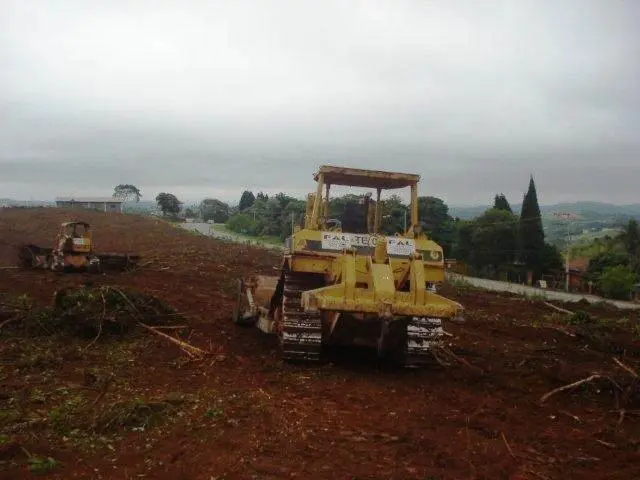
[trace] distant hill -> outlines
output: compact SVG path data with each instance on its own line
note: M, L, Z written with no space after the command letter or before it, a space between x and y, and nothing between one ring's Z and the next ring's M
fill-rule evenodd
M16 206L20 207L33 206L31 207L50 206L55 206L55 201L31 200L28 201L24 200L17 200L4 198L0 198L0 205ZM125 202L123 210L131 212L149 212L154 211L157 209L155 201L142 201L138 202Z
M605 217L610 218L614 217L623 218L627 218L634 217L640 219L640 204L618 205L599 202L595 202L583 201L584 202L566 203L562 203L547 205L541 205L540 207L542 214L549 214L553 212L563 212L572 213L593 219L596 217ZM470 219L482 214L490 205L485 206L477 206L459 207L453 206L449 208L450 215L464 219ZM522 204L515 204L511 206L515 213L519 213Z
M567 227L569 227L572 242L583 241L600 237L606 235L614 235L623 228L630 218L640 219L640 204L618 205L599 202L586 202L562 203L547 205L541 205L542 221L547 241L558 246L564 245L567 238ZM489 206L473 206L469 207L449 207L450 215L463 219L472 219L482 214ZM574 213L579 217L568 225L565 221L559 220L553 217L552 212ZM521 204L516 204L511 206L515 214L520 214Z
M35 207L46 206L51 206L56 204L52 201L32 200L27 201L25 200L17 200L5 198L0 198L0 205L17 206L31 206Z

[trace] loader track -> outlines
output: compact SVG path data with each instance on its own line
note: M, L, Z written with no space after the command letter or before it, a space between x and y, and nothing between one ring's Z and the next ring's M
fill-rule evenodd
M434 359L433 355L431 351L434 347L440 346L444 335L442 327L442 322L440 318L416 317L408 318L406 329L406 339L404 361L405 367L418 367L433 363Z
M284 275L283 306L282 324L280 331L280 339L284 360L293 361L315 362L320 360L322 345L322 322L320 312L314 313L308 313L303 310L301 303L301 292L321 287L323 283L323 278L317 275L287 271Z

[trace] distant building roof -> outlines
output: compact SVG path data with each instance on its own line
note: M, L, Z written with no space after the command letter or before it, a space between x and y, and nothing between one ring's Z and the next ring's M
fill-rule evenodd
M93 203L123 203L122 200L111 197L56 197L56 202L64 202Z

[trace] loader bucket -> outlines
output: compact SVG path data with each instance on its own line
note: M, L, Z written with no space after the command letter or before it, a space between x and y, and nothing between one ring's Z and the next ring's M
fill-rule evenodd
M233 316L234 323L244 326L251 326L255 325L261 315L267 316L272 306L279 283L280 277L256 275L238 281L236 305Z

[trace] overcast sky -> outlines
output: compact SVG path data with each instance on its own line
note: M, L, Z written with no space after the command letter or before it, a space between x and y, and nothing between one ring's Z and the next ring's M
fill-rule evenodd
M640 202L640 2L633 0L494 1L404 0L177 1L0 0L0 197L50 199L58 195L110 195L116 183L136 183L147 200L166 190L189 202L207 196L236 202L243 188L300 195L313 189L312 173L321 163L415 173L422 175L421 194L439 196L451 205L485 204L498 192L504 192L512 203L519 203L533 173L541 202L595 200L623 203Z

